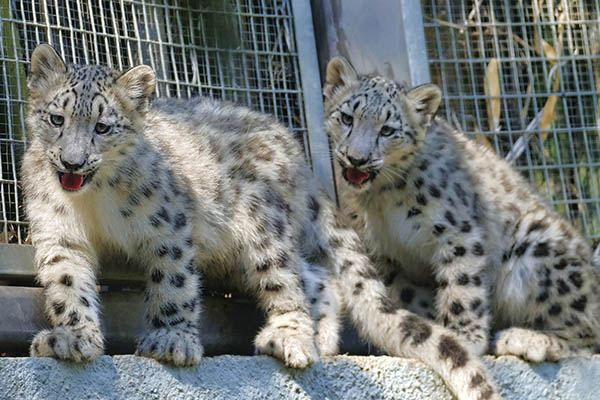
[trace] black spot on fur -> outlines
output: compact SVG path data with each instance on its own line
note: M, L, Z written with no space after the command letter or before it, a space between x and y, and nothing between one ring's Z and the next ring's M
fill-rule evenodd
M185 214L181 213L179 213L175 215L174 219L173 226L175 230L179 230L180 229L186 225L186 218Z
M67 259L68 258L62 255L57 255L55 256L47 262L46 263L45 265L52 265L60 262Z
M168 253L168 247L165 245L161 245L155 249L155 255L159 257L163 257L164 256Z
M282 287L283 289L282 285L278 284L270 283L264 286L266 291L275 292L281 291Z
M545 302L549 297L549 295L548 291L544 291L538 295L536 299L536 302L541 303Z
M558 304L554 304L549 308L548 313L549 315L554 316L559 315L562 310L562 307Z
M570 289L567 283L562 279L558 279L556 283L557 283L557 291L560 296L561 296L570 292Z
M570 307L574 309L575 310L582 312L585 310L587 303L587 297L584 295L577 299L572 302L571 301Z
M164 273L161 271L157 269L153 269L151 273L151 278L152 282L156 283L160 283L164 277Z
M477 275L475 275L471 277L473 284L476 286L480 286L482 282L480 277Z
M403 341L410 338L413 345L419 345L425 342L431 336L432 332L431 326L427 322L415 315L410 315L402 320L399 326Z
M173 260L177 260L181 259L182 255L182 249L177 246L173 246L171 249L170 253L171 257Z
M446 210L445 216L446 220L452 225L454 226L456 225L456 221L452 212L448 210L447 212Z
M129 218L132 214L133 216L133 212L129 209L121 208L120 211L121 215L125 218Z
M446 360L450 360L452 364L452 368L459 368L465 366L468 360L468 355L465 349L453 338L449 336L443 335L440 339L438 347L439 354L441 359Z
M152 325L157 329L165 327L167 325L157 316L155 316L152 320Z
M529 242L525 241L520 246L515 249L514 254L519 257L523 255L526 251L529 246Z
M576 271L575 271L569 274L569 281L578 289L580 289L581 288L583 284L583 280L580 272Z
M441 197L441 193L439 189L434 185L430 185L428 189L429 194L433 197L435 198L439 198Z
M435 236L439 236L445 231L446 227L445 225L440 224L436 224L435 226L434 224L434 228L433 232Z
M75 311L72 311L69 315L69 320L68 318L67 325L70 326L74 326L78 324L80 320L79 314Z
M472 312L476 310L481 306L482 302L482 300L477 298L472 301L470 307Z
M158 211L157 216L163 219L165 222L170 223L170 217L168 212L165 207L160 207L162 208Z
M412 301L414 297L415 293L414 289L410 287L405 287L401 292L400 297L402 301L406 304L410 304Z
M561 258L558 263L554 265L554 268L558 270L562 270L565 269L568 264L567 260L565 258Z
M483 245L479 242L476 242L473 247L473 251L472 251L475 256L483 256L485 252L484 251Z
M420 194L417 194L416 199L417 203L424 206L427 205L427 198L422 193L418 193Z
M464 273L463 273L459 275L457 279L457 284L463 286L468 285L470 280L468 274Z
M355 285L354 289L352 294L355 296L359 295L362 292L363 288L363 283L361 282L357 282Z
M542 230L547 228L547 225L542 221L534 221L529 227L527 231L526 235L528 235L532 232L538 230Z
M545 257L549 255L549 247L547 242L539 242L534 248L534 254L533 252L534 257Z
M179 308L175 303L169 302L160 306L160 310L163 315L168 316L166 317L171 316L175 314L179 311Z
M453 253L456 257L460 257L465 255L466 254L466 250L464 247L460 246L456 246L454 249Z
M87 298L82 296L80 297L80 301L85 307L89 307L90 305L90 304Z
M455 315L459 315L464 311L464 307L461 302L457 300L458 301L455 301L451 304L450 309L451 313Z
M470 221L463 221L462 225L461 226L461 232L466 233L470 232L472 228L470 223L468 222Z
M184 286L186 278L185 275L184 275L180 273L177 273L170 277L170 284L175 287L180 288Z
M419 209L414 207L410 209L409 210L407 214L407 218L409 218L413 217L422 213L423 212Z
M380 311L383 313L387 314L391 314L395 312L396 308L394 304L388 297L384 296L379 299L380 301Z
M320 209L320 205L316 199L312 196L310 196L309 199L309 203L308 205L311 212L311 216L310 218L312 222L316 221L318 217Z
M63 274L59 282L66 286L72 286L73 282L72 276L68 274Z
M424 184L424 179L422 177L418 177L414 182L415 187L418 189Z
M52 305L55 315L61 315L65 310L65 302L61 302L54 302Z
M154 228L157 228L162 225L161 221L155 216L151 216L150 215L149 220L151 224Z

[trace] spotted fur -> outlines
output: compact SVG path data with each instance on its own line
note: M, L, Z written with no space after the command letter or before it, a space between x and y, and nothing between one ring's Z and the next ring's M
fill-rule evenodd
M147 331L138 342L137 353L177 365L197 365L203 352L198 333L201 304L199 296L201 276L205 285L217 284L252 295L267 315L266 323L254 341L258 352L278 357L291 367L305 367L323 355L337 353L339 321L338 301L326 271L308 263L300 250L301 231L310 221L308 172L300 145L274 118L229 104L202 98L186 101L168 99L150 103L156 80L151 67L139 66L122 73L94 65L82 66L66 65L49 45L41 45L32 54L29 107L27 120L31 141L22 163L22 176L39 280L44 287L47 313L53 328L40 332L33 340L30 354L79 361L94 359L103 352L96 281L97 268L104 257L124 256L143 266L146 276ZM83 184L79 190L67 191L61 177L65 174L83 175Z
M592 252L586 240L545 202L516 171L491 151L457 132L440 118L433 118L442 95L435 85L424 85L410 90L385 78L358 75L346 60L334 58L327 68L326 103L326 124L343 177L341 187L343 206L353 215L355 226L386 280L394 301L424 316L433 317L465 340L477 355L488 351L491 332L497 332L492 348L496 355L511 354L536 362L554 361L570 356L591 354L597 348L599 331L598 272L592 266Z

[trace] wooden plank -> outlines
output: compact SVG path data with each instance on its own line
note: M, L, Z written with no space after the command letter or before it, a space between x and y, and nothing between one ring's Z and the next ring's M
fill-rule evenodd
M200 334L207 355L228 354L253 355L253 340L264 320L263 314L259 311L253 302L245 298L239 297L228 298L206 295L203 299L204 310L201 317ZM42 289L38 288L11 286L0 286L0 308L3 312L3 316L0 320L0 354L17 355L26 355L29 344L36 332L48 325L43 312L43 296ZM102 329L105 334L108 354L124 354L133 353L135 346L135 340L145 327L143 297L142 292L123 291L101 293L102 313ZM346 327L344 332L341 351L353 354L369 354L369 349L360 340L354 330Z
M16 280L25 283L34 282L36 272L33 261L34 257L34 247L27 245L0 244L0 280L12 281ZM102 260L98 279L100 284L108 284L115 283L122 284L143 282L143 276L139 267L134 264L125 263L124 259L110 259Z

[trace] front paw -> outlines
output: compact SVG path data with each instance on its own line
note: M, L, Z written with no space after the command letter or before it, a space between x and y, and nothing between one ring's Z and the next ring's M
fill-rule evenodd
M139 340L136 352L137 355L153 358L159 361L173 364L176 366L194 366L198 364L203 354L203 347L197 332L184 331L179 329L160 328L148 332L143 336Z
M314 331L312 325L312 321L306 316L298 315L298 313L288 313L273 318L261 331L257 336L255 340L256 353L270 355L280 359L289 367L298 368L304 368L313 363L317 362L319 359L316 347L314 341Z
M30 353L32 357L52 357L79 362L91 361L102 355L104 350L102 333L96 328L86 327L72 328L59 326L55 328L41 331L34 338L30 347Z

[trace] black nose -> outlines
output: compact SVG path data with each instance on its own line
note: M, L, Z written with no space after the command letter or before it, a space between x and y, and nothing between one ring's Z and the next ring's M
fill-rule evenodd
M353 166L358 167L364 165L368 160L365 158L355 158L351 156L347 155L348 159Z
M86 161L86 159L77 164L68 162L61 158L61 161L66 169L73 171L75 171L81 168L85 165Z

